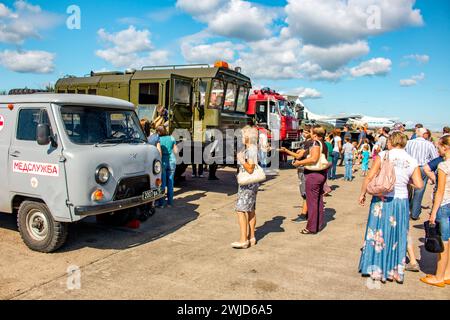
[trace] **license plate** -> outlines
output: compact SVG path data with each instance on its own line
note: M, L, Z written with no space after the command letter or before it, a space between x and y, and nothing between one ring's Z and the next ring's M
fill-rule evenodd
M155 189L157 190L153 190L145 191L142 195L142 199L145 200L151 199L157 197L159 194L159 190Z
M301 142L299 141L297 142L292 142L291 145L291 149L297 149L301 148Z

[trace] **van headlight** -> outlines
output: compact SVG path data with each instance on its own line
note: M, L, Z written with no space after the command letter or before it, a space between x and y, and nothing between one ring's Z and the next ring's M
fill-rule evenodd
M160 161L159 160L155 160L153 164L153 173L156 175L160 174L162 170L162 166Z
M95 174L96 182L100 184L105 184L109 181L110 177L110 172L107 166L103 165L100 165L97 169Z

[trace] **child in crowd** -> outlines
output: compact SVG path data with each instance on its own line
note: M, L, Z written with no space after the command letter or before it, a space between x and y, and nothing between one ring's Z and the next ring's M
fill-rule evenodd
M353 166L354 154L356 150L355 146L351 142L350 138L348 137L346 138L345 139L345 143L343 147L344 160L345 166L345 175L344 180L347 181L352 181L353 179L353 174L352 170Z
M362 162L361 166L362 172L362 176L366 177L369 169L370 151L370 147L367 143L366 145L364 145L362 153Z

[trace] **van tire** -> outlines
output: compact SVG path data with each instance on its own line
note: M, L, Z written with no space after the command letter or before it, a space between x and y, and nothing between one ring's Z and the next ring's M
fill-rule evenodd
M24 201L19 208L17 219L18 228L23 241L31 250L43 253L51 253L63 246L67 239L68 233L68 224L66 223L58 222L54 220L47 206L43 203L31 201ZM38 229L31 227L33 220L36 223L40 223L47 227L47 231L41 235Z

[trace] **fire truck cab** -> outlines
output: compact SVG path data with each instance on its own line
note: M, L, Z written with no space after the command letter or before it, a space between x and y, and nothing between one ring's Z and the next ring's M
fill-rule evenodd
M255 90L249 97L248 109L247 114L251 117L258 126L270 130L270 138L274 139L278 138L282 146L292 149L298 149L300 144L299 122L288 100L277 92L268 88L264 88L260 90Z

